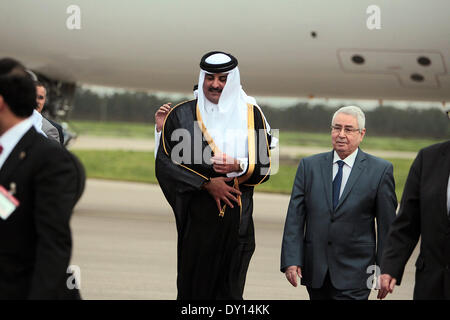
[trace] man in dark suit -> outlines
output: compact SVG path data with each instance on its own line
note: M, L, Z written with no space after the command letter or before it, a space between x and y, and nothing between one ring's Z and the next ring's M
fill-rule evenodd
M282 244L281 261L281 271L285 273L287 279L293 286L297 286L297 276L301 278L301 284L306 286L311 300L322 299L354 299L363 300L368 299L372 285L369 281L380 260L383 244L390 225L394 218L397 204L395 192L392 164L386 161L363 152L359 146L366 132L364 114L358 107L350 106L339 109L333 116L331 134L333 151L316 155L302 159L297 170L287 214Z
M392 293L395 285L400 285L405 266L419 239L421 236L420 253L416 262L416 277L413 298L418 300L433 299L450 299L450 161L450 140L445 142L433 145L420 150L410 169L403 193L399 212L390 229L382 257L381 263L380 290L377 298L383 299L388 293Z
M46 134L48 138L60 142L61 145L64 145L64 136L62 126L52 120L42 116L42 131ZM42 113L45 104L47 99L47 90L44 84L39 81L35 82L36 90L36 100L37 106L36 108L37 112Z
M68 268L71 255L72 242L69 222L73 208L80 197L84 187L84 169L77 159L57 143L47 139L35 131L29 118L36 104L36 91L33 82L26 74L23 66L14 59L0 59L0 186L3 190L0 206L3 204L0 221L0 299L63 299L80 298L78 290L70 290ZM14 202L16 208L8 214L6 208Z

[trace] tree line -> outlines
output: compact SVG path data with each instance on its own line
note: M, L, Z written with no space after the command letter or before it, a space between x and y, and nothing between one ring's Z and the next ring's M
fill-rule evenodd
M175 105L180 102L191 99L191 97L183 99L171 100L165 97L159 97L155 95L141 92L133 92L115 93L111 95L101 95L90 90L78 88L75 94L73 107L69 116L71 120L111 121L154 123L154 115L157 109L164 103L170 101ZM401 109L389 106L382 106L366 112L366 127L373 135L386 136L434 138L442 139L450 137L450 127L449 120L444 116L443 111L436 108L424 109L411 108ZM331 117L338 108L331 108L325 105L313 105L309 103L299 103L293 106L282 108L277 108L266 105L260 105L272 128L295 131L322 132L329 132Z

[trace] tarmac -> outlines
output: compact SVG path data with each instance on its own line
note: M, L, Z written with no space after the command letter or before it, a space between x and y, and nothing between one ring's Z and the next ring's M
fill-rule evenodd
M177 236L174 216L158 185L90 179L88 178L84 194L75 209L71 222L73 238L73 252L71 264L80 267L80 289L83 299L107 300L111 299L166 300L176 299L176 246ZM254 199L254 217L256 241L256 250L252 258L247 275L244 298L248 300L308 300L308 294L304 286L292 287L279 269L281 245L285 217L289 201L289 195L259 193L256 188ZM150 139L86 136L79 136L71 145L69 149L154 151L154 140ZM406 266L402 284L396 287L393 294L387 296L386 300L412 300L414 281L414 264L418 254L418 246ZM280 146L280 157L295 158L300 154L306 155L330 150L325 148L288 146ZM376 150L365 150L380 157L414 158L416 153ZM376 299L376 290L372 291L369 299ZM368 272L368 278L373 275Z
M80 289L83 299L110 300L108 299L167 300L176 299L176 244L177 238L174 216L158 185L88 179L84 194L74 210L71 222L73 241L73 252L71 264L80 267ZM256 238L256 250L252 258L248 271L244 296L245 300L308 300L308 295L305 286L292 287L279 270L281 243L285 216L289 200L287 195L261 193L256 192L254 198L254 218ZM393 294L387 296L387 300L412 300L414 281L414 263L418 254L417 247L406 266L402 285L396 287ZM376 291L373 289L369 299L376 299Z

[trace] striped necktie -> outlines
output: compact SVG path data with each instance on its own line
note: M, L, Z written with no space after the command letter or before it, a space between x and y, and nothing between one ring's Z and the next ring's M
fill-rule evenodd
M339 167L339 168L334 180L333 181L333 209L335 209L339 201L340 190L342 181L343 167L344 163L345 164L342 160L338 160L337 163Z

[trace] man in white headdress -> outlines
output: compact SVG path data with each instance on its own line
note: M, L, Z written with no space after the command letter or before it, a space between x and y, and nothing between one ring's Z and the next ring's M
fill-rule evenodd
M247 269L255 247L253 216L253 187L268 180L270 171L270 149L271 139L268 126L261 109L253 104L241 88L237 59L227 53L215 51L204 55L201 60L197 99L182 103L170 109L162 127L160 144L156 158L156 175L165 196L174 211L178 234L178 299L242 299Z

